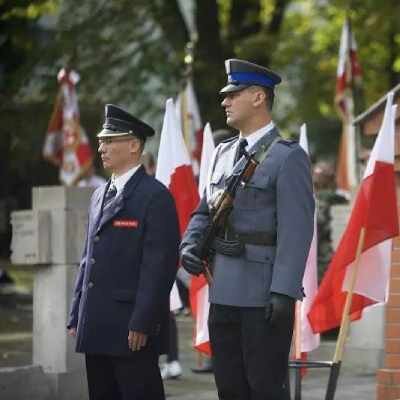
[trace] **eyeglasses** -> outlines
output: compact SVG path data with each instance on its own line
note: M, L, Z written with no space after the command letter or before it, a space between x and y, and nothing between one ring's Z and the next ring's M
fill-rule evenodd
M119 142L123 142L137 139L134 137L122 137L114 138L110 137L106 137L98 140L99 146L102 144L104 144L108 145L112 143Z

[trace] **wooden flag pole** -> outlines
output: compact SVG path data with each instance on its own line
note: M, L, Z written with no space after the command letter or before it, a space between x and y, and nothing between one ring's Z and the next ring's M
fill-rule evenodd
M295 338L294 342L295 352L295 360L301 361L301 316L302 318L301 311L301 302L297 300L295 308ZM302 368L295 368L295 400L301 400L302 382Z
M188 149L190 149L190 140L189 136L190 132L190 122L191 122L188 115L188 100L187 96L186 85L185 85L181 95L181 124L184 141Z
M350 321L350 312L352 303L352 299L355 285L357 277L362 250L364 245L365 237L365 227L363 227L360 232L356 253L356 256L352 273L350 282L350 286L347 294L341 322L340 329L333 360L334 363L339 363L342 359L345 341L347 337L348 330Z
M295 359L300 361L301 357L301 302L297 300L296 304L295 319Z

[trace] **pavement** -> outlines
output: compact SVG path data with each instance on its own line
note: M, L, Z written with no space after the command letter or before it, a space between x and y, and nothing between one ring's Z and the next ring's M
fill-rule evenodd
M179 336L180 359L183 369L183 375L178 379L165 381L165 386L168 400L218 400L213 375L211 374L195 374L189 369L198 363L198 355L191 349L191 342L192 322L190 317L185 317L179 316L177 320L180 337ZM335 400L376 400L375 375L350 374L346 371L340 374ZM328 380L328 370L309 370L302 382L302 400L324 400L326 388ZM291 380L292 392L294 388L294 375L292 372ZM291 398L294 399L294 393Z
M0 295L0 368L27 365L32 364L32 298L31 293L21 290L14 294ZM168 400L217 400L216 388L212 374L194 374L190 368L197 365L199 356L192 348L191 341L193 327L191 317L182 315L177 317L179 337L180 360L183 370L182 376L178 379L165 381L165 387ZM340 376L335 400L376 400L375 375L356 374L344 369ZM324 400L328 376L328 370L310 370L303 380L302 387L302 400ZM313 359L319 359L317 354ZM294 387L292 376L292 388Z

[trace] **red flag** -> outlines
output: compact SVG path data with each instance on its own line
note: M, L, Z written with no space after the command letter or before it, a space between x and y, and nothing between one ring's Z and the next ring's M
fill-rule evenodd
M204 275L199 275L201 276L191 278L190 297L191 307L194 312L196 319L194 346L197 350L208 355L211 355L211 350L209 338L208 324L209 304L209 298L208 294L209 288ZM215 147L210 125L207 123L204 129L204 137L201 156L199 183L198 191L200 196L204 195L208 173L212 161L212 157Z
M181 236L185 231L191 215L199 201L197 186L194 177L190 158L184 142L181 130L179 128L172 99L168 99L166 103L166 108L160 141L156 174L156 178L169 188L174 198L176 204L179 220L180 230Z
M373 304L385 301L390 272L391 238L397 236L399 232L394 168L394 117L395 113L392 109L393 93L388 93L384 119L369 160L354 204L348 224L337 249L321 284L308 316L314 332L322 332L336 327L340 325L352 270L354 266L355 256L361 229L365 228L365 239L359 263L358 275L356 280L350 314L351 320L361 319L363 309Z
M168 99L166 103L166 108L161 135L158 155L158 159L155 177L167 187L168 187L175 201L178 215L181 236L185 231L191 215L199 202L199 198L190 159L177 119L172 99ZM177 290L172 290L170 301L172 310L179 308L180 300Z
M198 176L199 172L199 167L201 159L201 155L203 138L203 128L201 120L199 108L194 89L191 79L188 79L184 89L177 98L176 107L178 118L186 145L189 151L195 176Z
M354 112L353 88L361 83L361 68L358 59L356 42L349 22L347 18L343 26L340 44L338 68L337 69L336 89L335 102L340 116L343 122L343 130L340 142L337 163L336 180L338 192L349 198L351 188L355 186L357 182L356 171L356 158L355 133L353 124Z
M80 179L91 165L93 158L92 151L87 137L83 129L80 124L79 110L76 89L76 85L79 80L79 76L75 71L63 69L58 74L59 89L43 147L43 157L60 168L60 181L67 186L76 185Z

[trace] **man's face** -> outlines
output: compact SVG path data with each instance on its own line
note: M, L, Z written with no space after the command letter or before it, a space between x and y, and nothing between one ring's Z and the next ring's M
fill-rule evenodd
M225 110L226 116L226 124L239 130L243 124L254 112L254 93L247 88L238 91L227 93L221 104Z
M124 170L127 166L131 165L134 160L135 162L136 155L139 154L140 144L139 139L132 137L120 137L116 138L105 138L99 139L99 143L98 152L100 153L103 165L104 168L112 172L118 172Z

